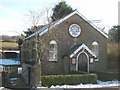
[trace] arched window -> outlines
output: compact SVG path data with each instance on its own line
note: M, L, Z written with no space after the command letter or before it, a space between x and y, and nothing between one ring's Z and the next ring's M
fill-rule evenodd
M99 61L99 45L95 40L92 44L92 49L93 53L98 57L94 60L96 61Z
M51 40L49 44L50 44L49 53L49 61L57 61L57 42L55 40Z

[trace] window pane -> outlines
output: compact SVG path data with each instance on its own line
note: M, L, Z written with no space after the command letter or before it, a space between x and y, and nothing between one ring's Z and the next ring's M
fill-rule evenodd
M52 44L54 43L50 44L49 53L49 61L56 61L57 59L56 60L57 56L57 44L56 43Z
M54 44L51 44L50 47L50 51L54 51Z
M97 42L95 43L94 41L92 44L92 49L93 53L97 56L97 59L94 61L98 61L99 55L99 46Z

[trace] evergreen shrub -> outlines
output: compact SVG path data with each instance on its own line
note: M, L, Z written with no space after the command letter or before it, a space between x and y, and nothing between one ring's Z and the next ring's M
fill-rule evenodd
M89 72L79 71L71 71L70 74L87 74Z
M119 75L118 77L119 73L110 72L98 71L93 71L91 72L97 74L97 76L98 80L107 81L115 80L119 80Z
M56 85L76 85L82 83L83 84L92 83L96 83L97 79L97 75L95 74L81 74L79 75L48 75L42 76L42 86L51 87L49 86Z

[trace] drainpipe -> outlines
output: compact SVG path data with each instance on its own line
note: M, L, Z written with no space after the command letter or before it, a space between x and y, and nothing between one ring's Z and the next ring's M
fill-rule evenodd
M89 72L89 67L90 69L89 60L89 56L88 59L88 74Z

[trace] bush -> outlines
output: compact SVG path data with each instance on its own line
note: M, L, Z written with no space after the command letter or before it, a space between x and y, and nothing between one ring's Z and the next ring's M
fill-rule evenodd
M120 74L116 73L110 72L96 71L91 71L96 74L97 74L98 80L106 81L113 80L117 80L115 79L119 80L119 76L118 75Z
M87 72L79 71L71 71L70 74L87 74Z
M119 58L118 58L120 55L120 53L118 53L118 48L119 50L118 44L120 43L108 43L108 69L114 71L118 70L118 67L119 63L118 65Z
M18 78L22 75L17 73L17 72L13 72L9 74L9 77L12 78Z
M84 74L80 75L48 75L42 76L42 86L45 86L50 87L52 85L64 85L65 84L70 85L74 85L82 83L84 84L89 83L96 83L97 79L97 78L96 74Z

